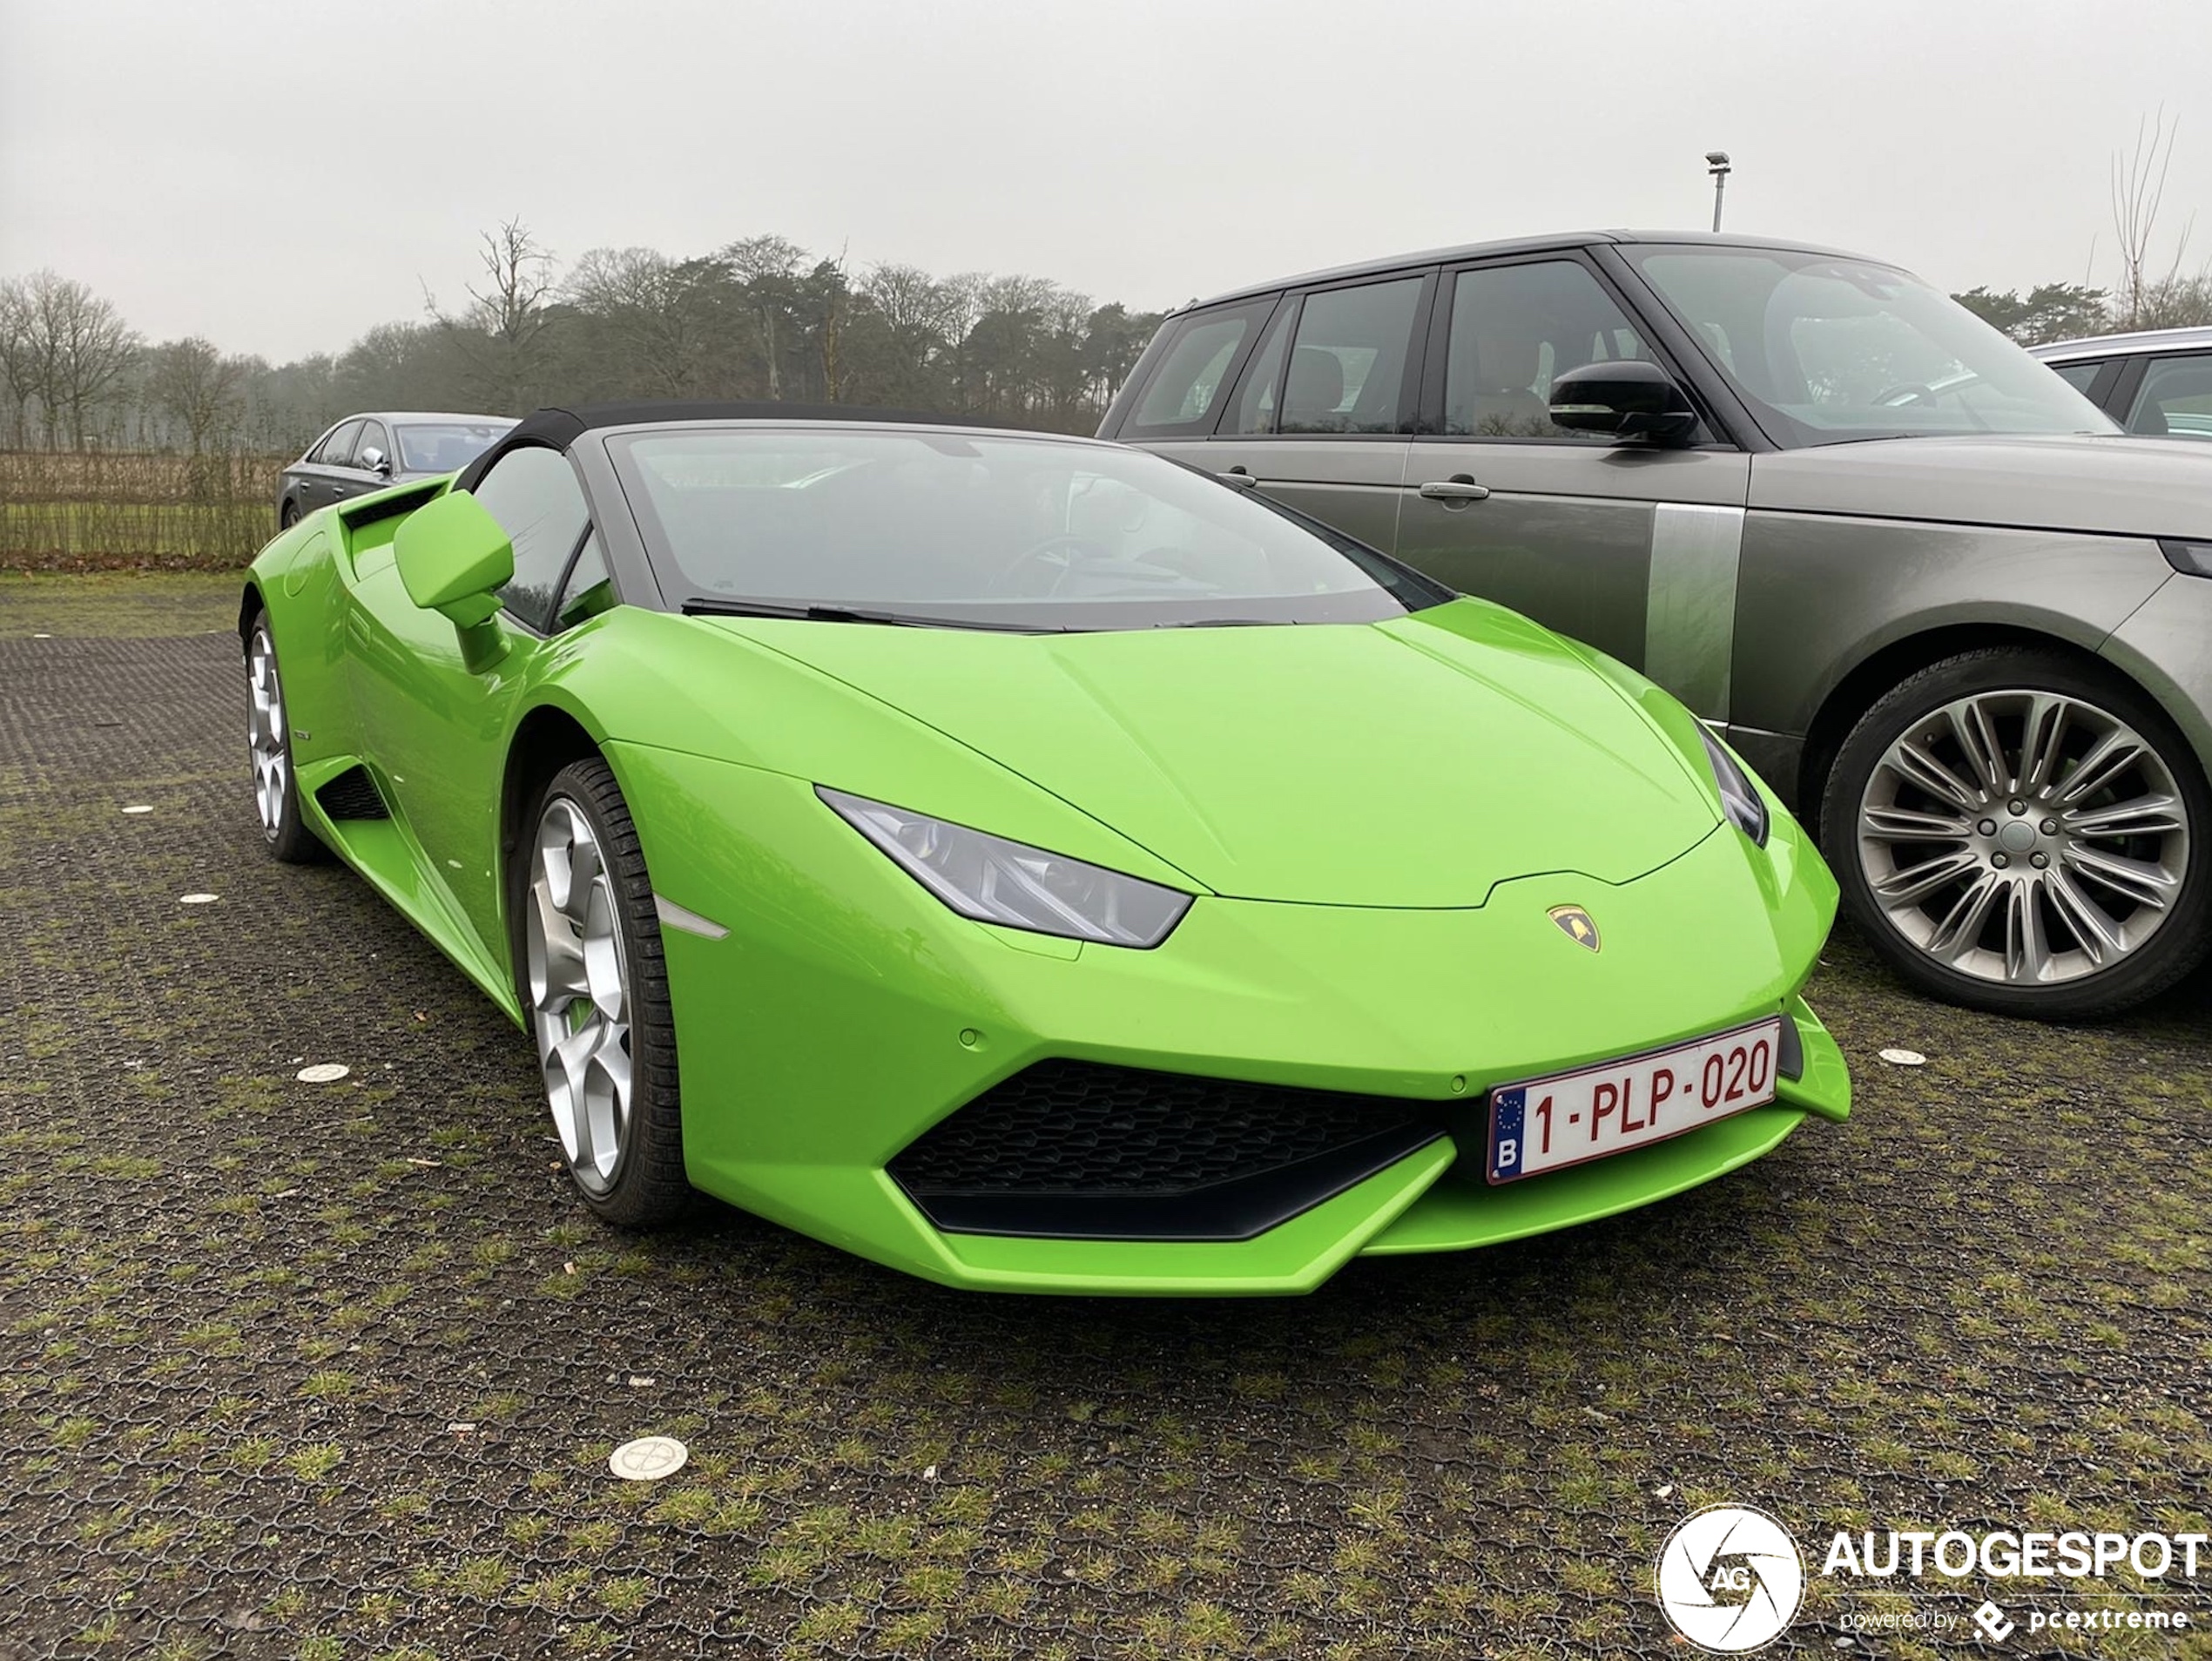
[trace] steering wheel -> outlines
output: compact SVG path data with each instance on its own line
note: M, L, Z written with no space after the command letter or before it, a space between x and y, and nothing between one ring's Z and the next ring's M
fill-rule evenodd
M1889 407L1909 403L1932 406L1937 402L1937 395L1932 388L1922 383L1899 383L1878 394L1874 402L1877 406Z
M1069 577L1084 560L1111 558L1109 550L1094 540L1072 534L1059 534L1047 538L1025 550L1003 570L992 585L993 592L1001 594L1018 592L1015 580L1033 566L1050 570L1054 575L1042 594L1029 593L1030 598L1055 597Z

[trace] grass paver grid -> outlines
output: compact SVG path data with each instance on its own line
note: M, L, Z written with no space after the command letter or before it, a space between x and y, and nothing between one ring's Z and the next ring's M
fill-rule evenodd
M523 1038L350 874L267 862L247 800L239 670L226 584L0 578L0 1657L921 1656L1441 1658L1677 1654L1649 1592L1651 1554L1694 1504L1729 1499L1768 1506L1811 1549L1838 1527L2212 1528L2212 977L2110 1026L2058 1032L1963 1014L1911 997L1840 936L1812 994L1855 1063L1859 1110L1847 1127L1815 1124L1749 1170L1636 1216L1475 1255L1356 1263L1311 1300L1211 1304L988 1299L924 1286L719 1207L680 1232L635 1239L599 1228L569 1198ZM1838 1615L1883 1605L1814 1574L1805 1617L1773 1654L1939 1653L1889 1638L1839 1650ZM683 1436L692 1462L664 1483L624 1484L604 1469L615 1442L649 1431ZM2051 1653L2212 1657L2212 1637L2115 1633L2047 1638ZM322 1060L353 1070L334 1085L293 1079ZM1927 1053L1919 1070L1874 1060L1890 1044Z

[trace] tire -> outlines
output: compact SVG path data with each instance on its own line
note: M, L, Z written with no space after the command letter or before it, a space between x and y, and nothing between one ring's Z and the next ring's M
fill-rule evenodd
M596 756L568 765L543 788L528 819L520 858L517 987L528 1025L537 1049L548 1105L573 1184L586 1205L611 1225L644 1229L676 1221L695 1203L684 1165L675 1036L658 917L635 827L612 770Z
M287 530L298 523L302 516L296 503L287 499L280 506L279 517L280 531Z
M2181 734L2148 696L2112 672L2059 652L1993 647L1956 655L1915 673L1869 708L1843 745L1825 788L1821 835L1854 926L1915 987L1967 1008L2028 1018L2076 1021L2110 1014L2150 997L2189 973L2212 946L2212 791Z
M249 706L249 746L253 762L255 805L270 854L282 862L299 864L323 862L330 858L330 852L305 823L300 807L291 748L291 731L271 625L266 609L257 611L246 634L245 649Z

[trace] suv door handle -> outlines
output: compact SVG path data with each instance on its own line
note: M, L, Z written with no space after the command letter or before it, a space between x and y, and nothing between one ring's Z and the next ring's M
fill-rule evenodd
M1461 473L1446 481L1425 483L1419 486L1418 493L1423 498L1450 503L1462 503L1487 499L1491 493L1488 488L1478 483L1469 476Z
M1260 482L1240 464L1216 474L1216 477L1221 482L1238 490L1246 490L1255 488Z

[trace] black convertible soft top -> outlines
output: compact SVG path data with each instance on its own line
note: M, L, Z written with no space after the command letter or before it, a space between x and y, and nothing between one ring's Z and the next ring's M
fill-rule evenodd
M988 428L997 424L973 418L841 404L809 404L783 402L705 402L643 401L540 408L528 415L458 474L454 488L471 492L494 463L509 451L529 446L565 450L581 433L594 429L658 422L750 421L823 422L921 424Z

